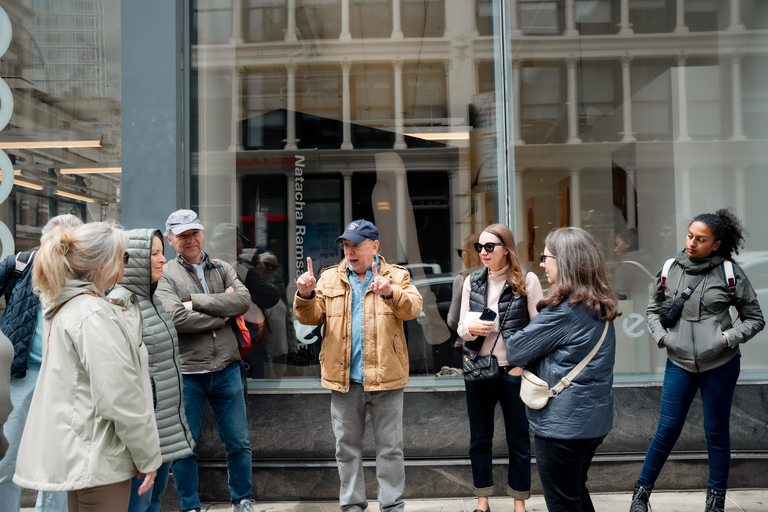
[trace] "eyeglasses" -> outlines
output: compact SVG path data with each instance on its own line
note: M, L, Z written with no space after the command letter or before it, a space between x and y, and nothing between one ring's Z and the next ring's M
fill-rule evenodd
M123 265L127 265L127 264L129 261L129 255L127 251L125 251L122 257Z
M474 243L474 247L477 253L481 253L484 248L487 253L492 253L497 246L504 246L504 243L493 243L489 242L489 243L482 244L478 243Z
M342 251L353 251L353 252L358 250L362 247L361 246L365 244L367 240L364 241L359 243L351 244L347 244L343 242L339 244Z
M539 257L540 261L540 263L544 264L545 263L547 258L557 259L552 255L547 255L543 253L540 253Z
M273 270L277 269L277 265L270 262L262 262L262 265L268 269L271 270Z

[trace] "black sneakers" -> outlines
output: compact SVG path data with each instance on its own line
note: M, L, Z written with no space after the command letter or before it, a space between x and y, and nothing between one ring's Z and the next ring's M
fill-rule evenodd
M724 512L725 500L726 493L724 492L720 493L712 489L708 488L706 498L706 505L705 512Z
M651 508L649 503L649 499L652 489L647 487L636 486L634 490L630 508L630 512L650 512Z

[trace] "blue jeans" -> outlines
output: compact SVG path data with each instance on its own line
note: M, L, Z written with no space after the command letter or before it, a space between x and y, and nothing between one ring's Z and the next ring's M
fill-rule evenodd
M21 488L12 481L22 435L27 418L34 390L38 379L39 371L35 370L28 370L25 379L11 379L10 384L10 392L13 409L3 428L4 433L9 443L8 451L0 463L0 502L2 510L10 512L20 510ZM67 512L67 492L44 492L40 491L38 495L35 510L39 512Z
M166 488L169 474L171 467L171 460L164 463L158 468L154 484L151 490L140 496L138 494L138 490L142 483L145 477L140 479L135 476L131 482L131 493L129 506L127 512L160 512L161 498Z
M708 488L721 492L727 491L730 462L730 439L729 426L732 401L740 369L740 357L737 356L723 366L701 373L693 373L682 369L667 360L663 384L659 422L656 432L646 455L645 461L636 485L652 488L662 468L673 448L683 428L687 414L697 390L701 391L705 432L707 441L709 462L709 475Z
M220 437L224 445L228 474L228 484L232 503L252 498L252 454L248 436L248 424L239 364L234 362L222 371L199 374L183 374L184 405L188 423L193 439L197 443L201 425L204 405L207 399L212 406ZM176 460L171 464L175 483L179 494L181 510L201 509L201 504L198 493L197 445L192 455Z
M497 402L501 404L504 421L509 460L508 467L508 494L517 499L524 500L530 498L531 474L530 470L531 456L530 440L525 406L519 396L522 377L509 375L506 371L500 369L500 376L496 380L476 382L465 382L466 396L470 430L470 458L473 476L474 490L477 496L488 496L493 494L492 455L492 445L494 430L494 415Z
M534 440L535 444L536 463L542 486L543 493L548 510L560 512L595 512L586 483L588 479L588 471L595 453L605 436L586 439L558 439L535 436Z

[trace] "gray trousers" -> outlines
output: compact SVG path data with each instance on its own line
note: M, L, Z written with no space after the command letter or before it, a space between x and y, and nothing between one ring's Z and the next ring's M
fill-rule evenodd
M366 412L366 405L370 407L373 431L376 448L376 474L378 482L378 500L382 511L404 511L404 503L400 498L404 490L405 480L403 445L403 389L387 391L364 392L362 384L352 383L347 393L332 391L331 408L332 425L336 439L336 457L340 480L340 510L345 511L362 512L368 507L365 491L362 451Z

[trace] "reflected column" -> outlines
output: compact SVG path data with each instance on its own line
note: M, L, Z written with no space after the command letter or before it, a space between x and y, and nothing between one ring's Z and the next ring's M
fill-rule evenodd
M748 138L743 134L742 101L741 70L741 64L742 54L736 53L731 57L732 99L732 114L733 134L730 140L745 140Z
M244 116L242 114L243 109L242 98L242 84L245 71L243 67L238 66L233 69L232 78L232 110L231 142L229 147L229 151L243 151L241 132L242 134L242 120Z
M727 30L732 31L741 31L745 30L745 26L741 23L740 18L740 0L730 0L730 24Z
M407 261L407 236L406 213L406 208L411 207L407 202L407 183L405 171L395 171L396 181L396 217L397 231L398 249L397 247L398 262L403 262Z
M688 132L687 107L686 64L686 55L682 55L678 57L678 107L679 129L679 134L677 140L681 142L686 142L692 140Z
M512 37L518 37L522 36L522 32L518 25L518 0L509 0L509 35ZM476 21L475 24L476 27Z
M406 149L407 147L404 141L403 126L403 98L402 75L402 70L403 60L395 60L393 63L394 68L395 110L395 142L393 148L396 149Z
M242 34L243 13L242 4L242 0L232 0L232 35L230 39L230 43L233 44L243 43Z
M564 32L564 36L578 36L579 34L578 30L575 28L574 13L574 0L565 0L565 17L566 27Z
M515 169L515 193L516 229L515 238L519 247L523 246L523 242L527 242L526 217L526 210L523 187L524 169Z
M635 191L636 169L625 169L626 175L626 184L625 191L627 215L627 228L637 228L636 207L636 195Z
M676 26L673 33L688 33L689 31L688 27L685 25L684 14L685 16L684 4L684 0L676 0Z
M349 224L353 220L352 215L352 181L353 171L342 171L343 183L343 221L345 226Z
M745 226L746 224L746 198L745 175L745 168L742 166L737 166L734 170L734 198L736 214Z
M624 134L621 142L633 142L636 140L633 133L632 118L631 76L631 70L630 65L631 61L631 57L621 57L622 75L622 85L623 107L623 124Z
M401 0L392 0L393 10L393 31L391 35L391 39L403 39L404 35L401 28Z
M692 218L691 207L691 185L690 181L691 167L689 164L681 166L681 211L683 218L687 220Z
M353 145L351 141L351 108L350 104L351 100L350 95L350 63L345 61L346 62L342 62L342 69L343 73L342 77L343 81L342 99L343 109L343 141L341 147L342 150L349 150L353 149Z
M620 16L619 35L629 35L633 34L632 26L629 21L629 13L628 0L621 0L620 7Z
M295 75L296 65L292 63L286 65L287 75L287 108L286 117L287 135L285 150L294 150L298 149L297 146L295 116Z
M571 224L575 227L581 227L581 219L580 215L581 211L581 200L580 202L581 189L580 180L581 168L570 168L571 188Z
M514 145L523 145L524 141L522 137L521 128L521 120L522 116L521 107L521 60L514 59L512 63L513 97Z
M287 25L286 33L284 39L287 42L293 42L297 41L296 18L296 0L288 0Z
M351 41L351 35L349 25L349 0L341 0L341 25L342 23L341 31L339 39L341 41Z
M566 60L567 68L567 91L568 113L568 137L565 143L572 144L582 142L578 134L577 99L576 61L573 57Z

